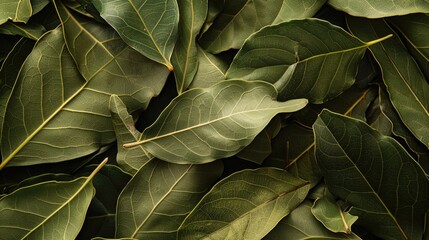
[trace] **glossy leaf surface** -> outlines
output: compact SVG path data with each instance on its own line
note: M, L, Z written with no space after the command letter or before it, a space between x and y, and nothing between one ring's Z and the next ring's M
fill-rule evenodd
M225 1L223 8L210 27L202 36L199 40L202 47L206 50L212 53L218 53L227 50L231 48L238 49L242 46L244 42L249 36L263 27L292 19L312 17L326 1L324 0L278 0L262 1L238 0L236 1Z
M140 239L175 239L176 231L185 217L220 176L223 169L220 161L203 165L177 165L155 159L142 166L122 192L118 200L116 237L120 238L124 237Z
M377 45L372 46L370 49L380 66L383 76L383 81L386 86L392 103L404 123L414 135L418 139L429 148L429 85L419 67L401 42L398 36L394 37ZM384 20L370 20L354 18L348 18L348 25L352 32L364 40L387 34L394 33Z
M140 140L134 143L124 144L125 147L137 147L141 145L157 158L175 163L203 163L234 155L250 143L261 130L268 124L272 117L281 112L292 112L303 108L308 102L304 99L298 99L285 102L276 102L276 96L277 92L271 84L259 81L250 82L238 80L230 80L221 82L209 88L201 89L192 89L175 98L160 115L153 125L145 129Z
M303 97L308 98L310 102L321 103L338 95L348 88L354 83L359 61L363 56L367 47L374 43L364 43L353 37L342 29L322 20L314 19L295 20L264 28L249 38L235 57L226 74L227 78L248 79L254 79L263 80L275 84L281 100Z
M351 0L328 0L328 3L335 8L339 10L344 11L349 14L355 16L359 16L369 18L379 18L391 16L402 15L419 12L429 12L429 3L425 0L411 0L407 1L397 0L388 1L380 0L363 0L359 1Z
M72 181L67 181L61 182L53 181L45 182L21 188L10 194L0 199L0 232L2 232L2 239L8 240L23 239L75 239L83 223L86 212L92 198L95 192L91 182L95 175L105 163L104 161L89 177L82 177Z
M307 194L309 189L309 183L293 177L283 170L274 168L260 168L256 170L244 170L233 174L219 182L210 191L200 202L185 220L180 227L178 234L178 239L260 239L264 236L285 216L301 203Z
M124 0L92 0L92 1L102 17L115 29L126 43L150 59L165 65L168 69L173 70L170 60L177 37L179 16L179 11L177 1L173 0L154 0L140 1L132 0L128 1Z
M425 213L429 205L429 190L428 181L424 172L414 159L407 153L400 144L390 137L383 136L361 121L346 117L324 110L319 116L313 127L315 132L316 146L316 157L324 176L330 192L346 201L353 207L349 210L350 214L360 217L356 223L363 226L373 234L384 239L421 239L423 234L423 228Z

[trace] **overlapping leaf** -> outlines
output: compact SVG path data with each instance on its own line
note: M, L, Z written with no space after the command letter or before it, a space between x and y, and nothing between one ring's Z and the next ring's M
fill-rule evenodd
M383 81L386 86L392 103L404 123L414 135L418 139L427 146L429 146L429 85L419 67L400 40L398 36L369 48L380 65L383 76ZM361 19L348 17L348 25L352 32L362 39L366 40L377 37L382 35L394 33L384 20L375 20Z
M260 168L256 170L244 170L233 174L219 182L206 195L183 222L178 233L178 239L260 239L266 235L280 220L288 214L303 201L309 190L309 183L297 178L293 177L283 170L274 168Z
M119 94L129 105L130 111L145 108L151 98L159 93L163 86L168 72L163 66L149 60L127 46L113 31L98 23L72 15L61 3L57 1L57 8L64 25L64 37L60 28L45 35L38 43L32 52L27 58L22 67L6 109L5 119L3 128L1 152L3 157L2 168L10 161L10 165L28 165L32 164L63 161L87 155L98 150L103 145L115 141L108 105L110 94Z
M320 8L324 4L325 0L294 0L264 1L237 0L235 1L225 1L222 11L214 20L210 27L202 36L199 41L204 49L213 53L218 53L232 48L239 49L250 35L265 26L293 19L312 17Z
M15 0L4 0L0 2L0 24L2 24L9 20L11 20L14 22L27 22L29 18L30 18L32 14L32 10L31 1L29 0L23 0L19 1Z
M335 8L339 10L344 11L351 15L355 16L359 16L369 18L380 18L389 16L404 15L412 13L423 12L429 12L429 2L425 0L407 0L409 1L395 0L388 1L382 0L363 0L359 1L351 0L328 0L328 3Z
M428 46L429 32L429 14L412 14L405 16L397 17L388 19L388 21L394 25L400 32L402 36L404 36L407 45L410 52L419 65L422 71L425 75L427 80L429 81L429 50Z
M349 118L323 110L313 127L315 132L316 146L316 157L323 173L330 192L346 201L352 208L348 211L359 218L357 222L375 235L384 239L422 239L424 225L425 213L429 206L429 190L428 181L423 170L398 142L389 137L383 136L361 121Z
M7 22L0 26L0 34L17 35L18 35L35 40L38 40L46 31L45 27L43 25L35 23L26 23L28 24L20 23L15 23Z
M264 80L275 84L279 92L279 99L286 99L302 97L308 98L310 102L321 103L338 95L354 83L359 61L363 56L367 47L381 40L381 39L368 43L364 43L353 37L342 29L322 20L314 19L295 20L267 27L252 35L245 43L242 49L238 52L226 74L227 78L250 79Z
M354 234L334 233L328 230L318 221L314 217L311 212L312 203L310 201L306 200L295 209L287 216L279 222L279 223L267 236L262 239L267 240L292 239L296 240L321 239L339 240L352 239L357 240L361 238Z
M268 124L272 117L281 112L292 112L303 108L308 102L304 99L297 99L284 102L276 102L277 92L271 84L260 81L253 81L230 80L221 82L209 88L203 89L192 89L175 98L164 110L153 125L145 129L139 141L123 145L127 147L137 147L141 144L150 153L160 159L175 163L203 163L234 155L250 143L259 132Z
M195 76L198 66L199 59L198 55L198 51L196 43L196 37L204 23L207 14L208 2L207 0L179 0L178 2L180 13L179 30L178 39L175 46L172 57L172 63L174 70L177 92L180 94L188 88Z
M82 177L72 181L53 181L45 182L21 188L10 194L0 199L0 231L4 240L27 239L68 239L73 240L77 236L84 221L87 209L95 192L91 182L95 175L106 162L105 160L89 177Z
M175 239L176 232L185 217L220 176L223 169L221 162L216 162L203 165L177 165L155 159L142 166L122 192L118 200L116 238L123 238L150 239Z
M168 69L173 70L170 60L177 37L178 31L179 12L178 5L176 0L148 0L144 1L128 0L92 0L94 5L101 15L119 34L126 43L147 57L155 61L165 65Z

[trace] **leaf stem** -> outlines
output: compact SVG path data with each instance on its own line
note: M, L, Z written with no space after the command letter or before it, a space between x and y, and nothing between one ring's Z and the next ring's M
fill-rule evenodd
M387 35L384 37L365 43L368 45L366 46L370 46L385 40L390 38L394 35L392 34L388 34L390 35Z

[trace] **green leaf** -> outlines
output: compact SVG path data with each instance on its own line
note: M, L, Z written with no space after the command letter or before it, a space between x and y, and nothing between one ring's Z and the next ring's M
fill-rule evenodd
M293 177L283 170L274 168L261 168L254 170L244 170L233 174L217 183L204 197L184 221L181 226L178 233L178 239L260 239L268 233L281 219L287 215L303 201L309 190L309 183L297 178Z
M259 81L252 82L237 80L230 80L221 82L209 88L203 89L192 89L176 97L164 110L154 124L144 130L142 136L138 142L124 144L124 147L137 147L142 144L145 149L157 158L174 163L204 163L234 155L250 143L277 113L298 111L308 103L306 99L297 99L284 102L276 102L277 92L271 84Z
M207 0L178 0L179 9L180 15L178 39L175 46L172 57L172 63L174 70L177 92L180 94L188 88L194 78L198 68L198 62L199 60L196 42L196 37L204 23L207 13L208 4Z
M429 85L419 67L400 40L395 34L395 37L370 48L381 68L383 81L387 88L392 103L404 123L415 136L419 140L428 147L429 143ZM348 25L352 32L362 39L371 39L380 36L394 33L384 20L373 20L352 18L350 16L347 20Z
M129 149L126 149L122 147L125 143L137 141L140 139L142 134L135 128L135 123L133 117L129 114L125 105L120 98L116 95L112 95L110 98L110 105L109 103L112 119L113 125L115 132L117 141L118 151L116 158L118 165L127 172L133 175L146 163L154 158L151 154L146 151L141 145L137 147Z
M46 31L45 27L42 25L37 23L31 22L26 24L22 23L17 23L7 22L2 25L0 25L0 34L17 35L18 35L35 40L38 40Z
M6 58L2 64L0 68L0 126L3 126L3 120L4 120L7 102L12 92L13 86L15 85L16 79L22 64L25 61L26 57L31 51L34 45L34 41L22 38L16 44ZM0 127L0 137L2 132L2 127Z
M324 110L319 116L313 127L316 141L316 157L330 192L346 201L352 207L348 213L359 217L357 223L375 235L384 239L422 239L425 213L429 206L429 190L428 181L423 170L398 142L388 136L383 136L361 121L346 117Z
M110 237L114 237L115 233L115 223L117 200L121 192L131 178L131 176L122 171L119 167L112 165L106 164L94 178L92 182L94 187L95 187L96 193L88 209L82 229L76 239L90 239L97 236ZM93 167L90 164L84 171Z
M92 198L95 192L91 182L95 175L107 161L106 159L87 177L82 177L72 181L53 181L45 182L21 188L10 194L0 199L0 232L2 232L2 239L8 240L25 239L68 239L73 240L77 236L84 221L86 212Z
M0 169L9 163L16 166L63 161L84 156L97 151L102 146L115 141L108 105L110 94L118 94L128 105L131 112L146 108L151 98L160 92L165 82L168 72L163 66L151 61L129 47L116 35L114 31L94 21L78 16L73 16L61 3L57 1L57 9L64 25L64 37L59 28L45 35L38 42L33 51L27 58L23 65L7 106L3 129L1 151L3 159Z
M394 26L398 29L400 33L404 38L404 40L410 52L418 64L419 64L420 68L425 75L427 80L429 81L429 50L428 46L429 30L429 14L413 14L405 16L397 17L388 19L389 23L393 23Z
M381 18L390 16L403 15L419 12L429 12L429 2L425 0L409 0L405 1L399 0L393 0L389 1L381 0L363 0L359 1L349 0L328 0L328 4L339 10L343 11L351 15L355 16L359 16L367 18Z
M253 1L249 0L237 0L235 1L225 1L222 12L216 17L213 23L207 31L202 36L199 40L202 47L206 50L212 53L218 53L232 48L237 49L241 48L244 42L249 36L263 27L273 24L293 19L312 17L320 8L325 2L325 0L283 0L267 2L260 0Z
M14 22L22 22L26 23L28 21L32 14L32 10L31 1L29 0L19 0L21 1L13 0L2 0L0 3L0 24L4 23L10 19Z
M359 218L354 216L349 213L342 210L338 203L333 202L326 197L324 197L315 200L313 205L311 211L315 217L317 219L328 229L333 232L337 233L341 232L349 234L352 233L351 228L352 224Z
M358 67L358 63L363 56L367 47L384 39L379 39L368 43L364 43L353 37L342 29L333 25L326 21L315 19L306 19L304 20L295 20L264 28L249 38L235 57L226 74L227 78L245 79L250 80L254 79L263 80L274 84L278 90L280 100L303 97L308 98L311 103L322 103L340 94L354 83Z
M128 1L124 0L91 0L96 8L100 13L101 17L105 19L119 34L126 43L148 58L165 65L169 70L173 70L170 60L178 34L179 8L176 0L154 0L138 1L132 0Z
M206 88L211 86L221 81L226 79L225 73L228 67L227 63L219 57L210 53L209 53L197 46L197 50L198 64L197 71L192 82L189 87L190 89L195 88Z
M328 230L318 221L314 217L311 212L312 205L310 201L306 200L290 213L290 214L280 221L278 225L265 237L262 239L267 240L292 239L295 240L308 240L312 239L317 240L325 239L336 240L352 239L356 240L361 239L354 234L334 233Z
M122 192L118 201L116 237L120 238L124 237L140 239L175 239L176 232L183 220L198 202L204 194L222 174L223 166L219 161L208 164L200 165L177 165L155 159L142 166Z

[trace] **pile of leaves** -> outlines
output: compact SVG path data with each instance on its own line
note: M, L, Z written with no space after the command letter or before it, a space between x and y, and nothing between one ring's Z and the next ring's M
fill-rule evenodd
M2 0L0 4L0 139L1 143L0 186L0 239L263 239L422 239L427 233L429 152L429 14L429 2L425 0L367 0L363 1L325 0L148 0L144 1L106 0Z

